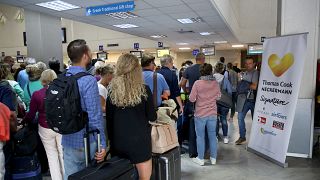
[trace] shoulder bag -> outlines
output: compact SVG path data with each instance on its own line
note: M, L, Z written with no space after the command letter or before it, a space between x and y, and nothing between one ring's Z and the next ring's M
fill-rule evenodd
M158 117L156 121L157 122L149 122L152 127L151 131L152 151L154 153L161 154L166 152L178 146L179 146L177 135L175 128L168 122L164 122L164 120L158 118L164 116L159 116L159 115L159 110L157 111ZM157 107L157 73L153 73L153 99L155 107ZM168 121L172 121L169 115L170 120ZM161 110L160 110L161 113L163 111Z

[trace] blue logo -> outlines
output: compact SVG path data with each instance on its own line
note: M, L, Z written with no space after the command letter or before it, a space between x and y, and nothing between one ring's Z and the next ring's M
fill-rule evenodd
M279 119L287 120L287 116L286 116L281 113L272 113L271 115L272 117L281 118Z
M139 49L139 43L134 43L134 49Z

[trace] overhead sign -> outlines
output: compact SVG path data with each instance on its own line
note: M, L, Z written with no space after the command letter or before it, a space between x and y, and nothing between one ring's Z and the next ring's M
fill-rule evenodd
M2 57L6 56L5 55L5 52L2 52Z
M195 49L192 51L192 55L195 56L201 51L199 49Z
M17 51L17 56L20 56L21 55L20 51Z
M139 43L134 43L134 49L139 49Z
M307 34L300 34L298 35L294 35L265 39L263 50L264 49L260 76L253 120L250 139L248 146L248 149L253 151L274 162L282 166L286 167L286 157L294 118L303 71L307 47Z
M119 3L104 5L91 7L87 7L86 10L86 16L102 15L112 13L122 12L126 12L133 11L135 6L134 3L134 1L126 1L128 2L123 2Z
M264 42L266 37L261 37L261 42L263 43Z
M103 45L99 45L99 51L103 51Z
M161 48L163 47L163 42L158 42L158 47Z

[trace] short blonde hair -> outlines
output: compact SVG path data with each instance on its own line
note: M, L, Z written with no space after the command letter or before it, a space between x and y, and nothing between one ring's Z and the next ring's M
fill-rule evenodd
M42 82L47 85L48 84L53 81L53 80L57 78L57 77L56 73L52 70L50 69L46 69L48 70L43 71L40 78L41 82Z
M29 80L32 81L36 81L40 79L42 71L40 70L36 64L31 64L33 65L27 65L26 67L26 71L29 77Z

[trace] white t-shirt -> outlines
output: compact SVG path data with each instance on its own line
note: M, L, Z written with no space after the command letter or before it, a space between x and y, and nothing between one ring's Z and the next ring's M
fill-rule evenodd
M108 91L106 87L101 84L100 85L100 81L96 84L98 84L99 94L100 96L104 97L105 101L107 98Z

